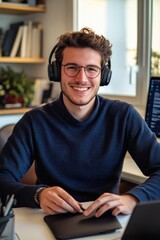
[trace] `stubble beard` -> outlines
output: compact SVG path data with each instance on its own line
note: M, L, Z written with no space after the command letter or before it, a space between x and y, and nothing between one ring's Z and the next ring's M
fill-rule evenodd
M98 91L98 89L96 90L95 91L91 97L86 101L81 102L81 100L78 101L80 102L75 101L63 88L62 83L61 84L61 89L62 93L73 105L80 106L85 106L89 104L96 96Z
M91 98L87 101L83 102L85 101L81 102L81 101L78 102L74 100L66 93L64 93L66 92L62 90L62 94L66 96L65 97L74 105L79 106L84 106L89 104L96 96L97 92L96 91L95 95L91 96Z

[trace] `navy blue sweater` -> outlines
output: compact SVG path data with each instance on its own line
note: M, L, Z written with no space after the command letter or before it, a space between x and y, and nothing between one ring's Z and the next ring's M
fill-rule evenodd
M130 190L129 193L135 196L141 201L160 199L160 145L157 141L155 136L139 114L131 105L123 102L110 100L97 96L94 110L88 119L81 122L75 119L67 110L61 97L55 101L27 112L17 124L12 135L3 149L0 159L0 197L14 192L17 200L17 206L36 207L33 196L39 186L60 186L70 193L73 197L79 201L88 201L93 200L105 192L119 193L119 185L124 157L127 151L128 151L141 170L145 175L150 177L146 182ZM19 183L21 178L30 166L34 159L36 163L37 185L31 186Z

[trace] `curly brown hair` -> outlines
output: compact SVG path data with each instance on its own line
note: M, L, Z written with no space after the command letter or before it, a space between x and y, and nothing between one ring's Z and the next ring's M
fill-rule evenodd
M56 46L57 46L55 53L55 57L57 62L61 63L63 58L63 52L64 48L69 47L85 48L88 47L93 49L97 51L101 54L102 60L102 66L104 66L108 61L109 60L112 53L111 47L112 47L111 43L102 35L99 35L95 33L92 29L88 28L83 28L79 31L72 32L68 32L63 34L58 38L59 40Z

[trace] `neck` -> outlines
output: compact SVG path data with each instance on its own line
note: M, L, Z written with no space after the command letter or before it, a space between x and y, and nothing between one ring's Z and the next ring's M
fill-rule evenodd
M67 109L74 118L80 121L84 121L85 120L89 117L93 110L95 102L95 98L92 99L88 104L84 105L77 105L70 102L68 98L64 95L63 96L63 100L65 105Z

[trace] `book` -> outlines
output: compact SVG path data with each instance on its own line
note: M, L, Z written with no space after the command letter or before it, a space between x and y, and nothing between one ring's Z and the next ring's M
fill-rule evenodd
M9 5L22 6L28 6L29 4L24 2L27 2L25 1L18 1L4 0L0 0L0 3L4 3Z
M36 79L34 85L34 94L31 104L31 106L37 106L41 104L42 100L41 84L41 81L44 81L41 79Z
M41 57L43 56L43 24L41 23L38 24L39 36L39 43L38 56Z
M20 26L15 40L10 54L10 57L16 57L18 53L18 51L20 48L22 39L23 27L24 26Z
M31 52L31 56L32 58L36 58L37 54L37 45L38 31L37 27L34 25L33 24L32 31L32 43Z
M2 53L1 52L2 56L5 56L6 46L7 48L6 44L7 46L7 41L9 33L9 29L5 31L4 36L2 41L2 45L1 49Z
M29 20L28 23L28 27L27 42L27 46L26 55L27 57L31 57L32 45L32 24L33 24L31 20Z
M24 25L22 31L22 39L20 53L20 57L24 58L27 57L27 41L28 27L27 25Z
M36 6L37 5L37 1L35 0L28 0L28 5L31 6Z
M21 25L23 25L23 24L22 20L21 22L12 23L7 31L3 40L2 47L2 56L10 56L11 51L16 37L18 30Z
M43 53L42 52L43 46L42 48L43 40L43 27L42 23L38 23L40 22L37 23L33 23L32 32L32 44L31 57L35 58L39 58L41 57Z
M31 106L37 106L45 102L50 98L52 93L53 83L51 82L47 79L37 79L35 80L34 89L34 96L32 101Z

